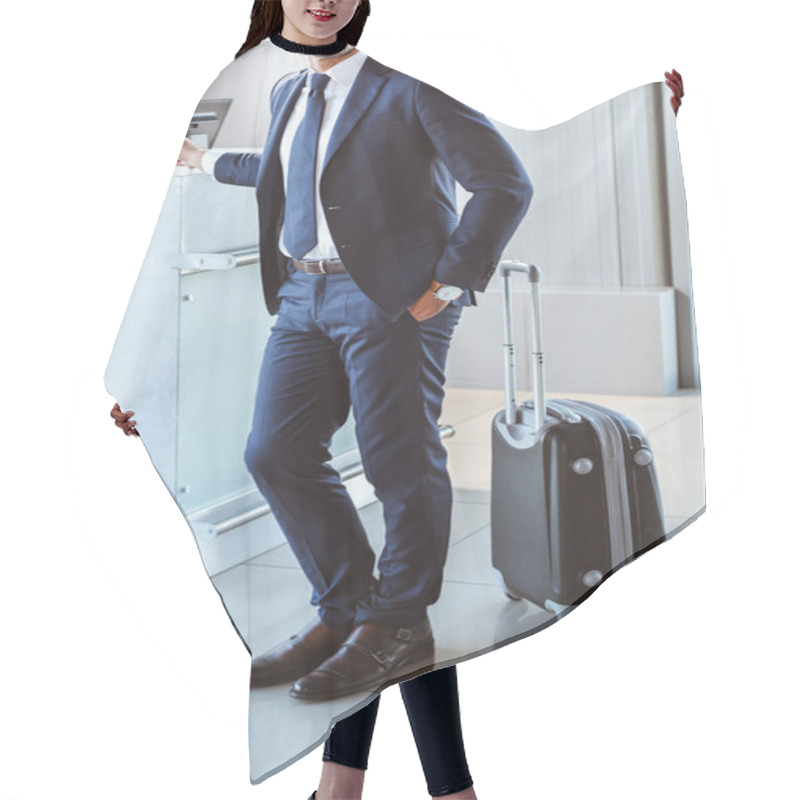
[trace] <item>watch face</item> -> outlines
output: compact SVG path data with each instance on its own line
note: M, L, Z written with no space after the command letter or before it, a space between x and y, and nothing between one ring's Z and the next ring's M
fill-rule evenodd
M451 286L445 286L439 288L435 293L438 298L444 301L450 301L455 299L460 296L463 290L457 287Z

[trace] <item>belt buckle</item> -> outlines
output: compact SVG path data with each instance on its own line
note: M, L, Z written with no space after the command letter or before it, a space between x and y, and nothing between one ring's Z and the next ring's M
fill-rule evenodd
M325 263L324 259L319 259L318 262L318 266L322 274L328 274L328 273L324 265Z

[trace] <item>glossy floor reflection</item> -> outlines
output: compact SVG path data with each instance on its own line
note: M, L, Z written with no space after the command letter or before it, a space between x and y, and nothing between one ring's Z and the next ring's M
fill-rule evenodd
M548 612L524 600L511 602L497 586L491 567L490 540L491 421L503 404L502 391L449 389L441 421L456 428L455 436L445 440L449 455L449 468L454 488L452 537L440 601L429 611L437 642L436 664L445 665L539 630L555 618ZM587 400L622 411L642 424L654 451L668 533L676 531L701 512L705 505L700 395L695 390L664 397L569 395L570 399ZM254 653L262 652L287 638L313 618L309 586L287 544L280 546L212 578L232 619ZM330 718L343 715L371 698L364 694L324 704L303 704L303 714L296 714L299 701L289 698L287 685L250 692L250 744L251 780L259 781L318 746L328 734ZM360 511L376 553L382 548L383 526L381 505L375 502Z

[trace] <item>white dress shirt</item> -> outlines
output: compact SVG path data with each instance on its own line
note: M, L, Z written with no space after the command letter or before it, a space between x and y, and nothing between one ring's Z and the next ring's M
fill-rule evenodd
M317 234L317 244L303 257L308 260L339 258L326 219L319 192L320 179L326 151L336 122L349 92L366 58L366 54L357 50L353 54L324 72L331 77L324 89L325 107L319 136L316 166L315 195ZM285 193L287 188L289 160L293 139L305 113L310 83L311 69L286 124L280 145L280 155ZM214 165L224 150L209 150L202 157L202 169L213 175ZM278 246L284 254L290 255L284 245L282 229Z

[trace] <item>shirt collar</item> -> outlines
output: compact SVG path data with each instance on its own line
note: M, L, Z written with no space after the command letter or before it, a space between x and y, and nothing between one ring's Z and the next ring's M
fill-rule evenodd
M355 80L367 56L364 52L358 50L354 54L341 61L323 73L329 76L332 80L341 85L345 88L349 88ZM306 81L306 86L308 86L313 71L309 66Z

